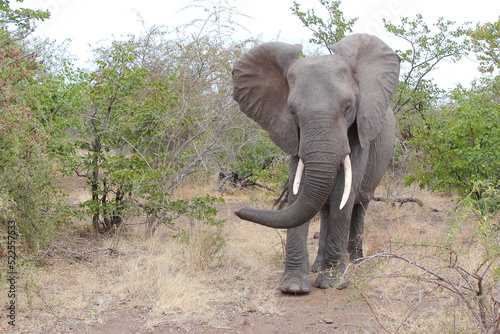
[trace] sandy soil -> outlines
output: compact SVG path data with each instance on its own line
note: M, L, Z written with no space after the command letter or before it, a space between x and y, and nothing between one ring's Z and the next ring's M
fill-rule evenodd
M230 328L208 328L202 325L192 324L188 329L175 326L162 325L150 330L142 328L141 312L119 309L106 313L104 323L88 328L91 333L218 333L308 333L377 333L379 330L367 306L360 304L354 307L348 306L350 290L326 290L314 289L310 294L299 296L286 295L276 292L284 310L283 314L279 316L262 314L249 311L239 312L233 309L233 314L229 316ZM373 330L366 331L367 327Z
M212 328L203 324L191 323L182 327L165 324L149 329L144 328L145 311L138 309L130 310L125 307L106 312L101 319L102 323L85 328L88 333L211 333L239 333L243 334L290 333L376 333L381 331L367 305L358 300L352 301L352 288L343 290L330 289L326 290L314 288L311 293L299 296L286 295L271 287L269 293L276 297L280 308L280 314L269 314L260 312L255 309L243 309L229 305L223 308L224 312L219 315L224 318L225 326L217 328ZM230 229L232 224L238 224L242 223L232 215L234 211L249 203L229 203L219 205L219 212L226 218ZM319 228L319 224L313 224L309 234L309 243L317 246L318 240L314 239L315 230ZM278 285L281 272L277 272L268 286ZM317 274L311 273L311 279L313 283ZM251 294L247 297L252 298Z

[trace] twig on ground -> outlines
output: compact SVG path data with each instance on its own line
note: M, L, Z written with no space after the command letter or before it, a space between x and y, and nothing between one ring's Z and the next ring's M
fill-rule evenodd
M375 195L373 198L374 201L377 201L389 203L400 203L401 206L405 203L412 202L417 204L422 207L426 207L433 211L434 212L443 212L443 210L428 205L421 200L417 198L413 197L400 197L390 198L385 196Z

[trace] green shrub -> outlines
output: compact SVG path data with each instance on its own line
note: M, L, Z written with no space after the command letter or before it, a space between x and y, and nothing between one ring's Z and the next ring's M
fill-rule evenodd
M490 189L500 189L500 124L500 106L498 99L500 92L500 77L477 84L469 90L459 87L452 92L451 98L453 102L447 107L426 116L411 143L417 147L422 163L416 168L415 173L407 178L408 183L416 182L422 187L428 186L432 190L457 192L462 199L469 197L473 199L479 208L498 211L498 199Z

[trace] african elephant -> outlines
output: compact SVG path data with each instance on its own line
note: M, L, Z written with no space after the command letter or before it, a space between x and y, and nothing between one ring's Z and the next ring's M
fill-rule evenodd
M336 274L345 271L346 251L352 261L362 257L362 241L365 211L391 159L395 138L395 120L388 103L396 91L401 61L395 52L377 37L364 34L354 34L329 47L333 54L310 57L300 57L302 46L275 42L258 45L240 57L233 70L234 98L243 112L259 124L279 147L290 155L288 206L282 210L273 211L244 208L234 213L240 218L270 227L287 229L285 270L279 288L282 292L298 294L311 291L307 245L308 221L319 212L321 219L319 250L312 269L321 272L316 279L315 287L328 288L337 283Z

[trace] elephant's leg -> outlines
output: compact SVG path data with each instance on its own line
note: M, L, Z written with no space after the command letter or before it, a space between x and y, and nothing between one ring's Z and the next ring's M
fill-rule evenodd
M334 286L340 289L348 286L348 284L339 284L338 277L345 272L346 254L352 217L355 203L364 202L359 199L359 193L363 191L363 187L362 182L367 174L371 174L374 171L367 171L368 160L370 153L370 147L362 148L359 142L359 138L356 127L352 126L349 130L348 134L351 151L350 155L352 163L352 180L350 196L344 208L340 211L340 205L344 188L344 171L339 172L329 197L329 213L327 221L328 231L323 254L323 272L319 274L316 280L315 285L320 288L326 288ZM364 224L357 219L355 224L357 229ZM367 200L371 197L366 196ZM375 156L373 159L376 159L376 151Z
M278 289L284 293L297 294L307 293L311 291L311 282L309 276L309 263L307 245L307 238L309 222L298 227L287 230L286 245L286 250L285 269ZM297 196L292 193L292 184L294 179L298 161L297 157L292 156L290 160L288 204L292 203L296 200Z
M395 142L395 122L393 117L387 117L386 122L378 137L371 143L362 181L359 188L360 190L357 197L358 204L354 206L350 228L350 235L348 249L351 261L354 262L363 257L362 246L362 240L364 232L364 224L365 214L370 201L373 197L378 184L381 180L393 155L393 149Z
M322 271L318 276L315 283L316 287L324 289L335 286L340 289L347 287L347 284L338 285L338 277L344 273L346 267L345 263L351 216L354 205L354 198L350 198L343 209L339 211L340 200L340 196L334 196L342 192L342 186L337 181L330 198L329 213L327 219L328 231L323 253Z
M299 294L307 293L311 291L311 282L309 276L309 268L307 244L307 238L309 223L308 221L307 223L295 228L287 229L286 250L285 270L280 283L279 290L285 293Z
M353 263L363 257L363 253L362 246L364 230L364 223L365 215L369 202L356 204L354 207L350 226L349 239L347 248L350 259Z
M320 214L321 221L320 224L320 235L318 251L317 256L312 266L311 271L314 272L319 272L324 270L323 263L323 255L325 251L326 240L328 233L328 228L329 206L325 206L321 209Z

